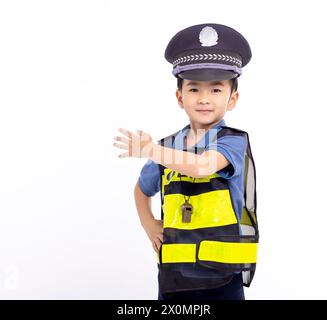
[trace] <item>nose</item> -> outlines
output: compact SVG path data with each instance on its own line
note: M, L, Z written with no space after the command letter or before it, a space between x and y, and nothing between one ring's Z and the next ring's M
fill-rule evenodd
M206 104L210 103L208 99L206 97L202 95L202 96L199 97L198 102L200 104Z
M205 92L201 90L199 93L198 98L198 103L201 104L206 104L210 103L209 98L208 100L207 96L206 92Z

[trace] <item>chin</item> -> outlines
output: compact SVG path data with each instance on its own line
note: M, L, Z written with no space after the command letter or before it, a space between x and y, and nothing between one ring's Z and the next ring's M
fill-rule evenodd
M200 123L207 124L211 123L215 121L216 120L212 118L208 118L206 119L197 119L196 121Z

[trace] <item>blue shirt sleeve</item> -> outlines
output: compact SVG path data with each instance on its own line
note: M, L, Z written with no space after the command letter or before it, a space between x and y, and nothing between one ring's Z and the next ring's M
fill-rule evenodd
M150 197L154 196L160 189L160 178L159 165L155 162L151 160L148 160L146 164L142 168L138 182L142 192L147 196Z
M242 173L243 172L245 151L246 145L246 140L244 136L240 135L227 135L229 136L224 136L220 138L216 141L209 144L207 148L209 150L215 150L223 154L230 163L228 166L217 172L221 176L226 179L230 179Z

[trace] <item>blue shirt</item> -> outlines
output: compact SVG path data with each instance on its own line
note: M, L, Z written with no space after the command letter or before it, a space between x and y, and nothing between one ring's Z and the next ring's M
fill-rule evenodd
M246 147L246 141L245 137L239 135L235 136L232 135L224 136L212 142L213 135L220 131L222 126L226 126L225 121L221 120L220 122L211 128L206 133L197 144L186 150L190 152L195 152L195 147L205 148L205 151L210 150L215 150L223 154L230 163L229 165L221 170L217 171L217 174L226 179L229 186L232 200L232 204L239 221L241 218L244 199L244 158ZM142 192L149 197L154 196L160 189L160 180L159 165L151 160L148 160L142 169L138 181ZM185 137L190 129L190 125L189 124L177 133L174 143L172 147L176 149L183 150L184 137Z

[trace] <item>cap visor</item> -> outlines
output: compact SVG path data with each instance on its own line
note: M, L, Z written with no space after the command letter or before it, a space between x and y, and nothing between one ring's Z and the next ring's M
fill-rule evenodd
M178 76L183 79L192 80L204 81L223 80L227 80L232 79L238 76L238 74L231 71L212 69L198 69L194 70L190 70L179 73Z

